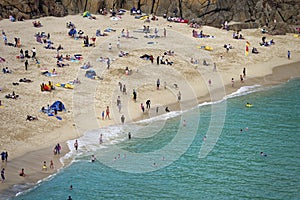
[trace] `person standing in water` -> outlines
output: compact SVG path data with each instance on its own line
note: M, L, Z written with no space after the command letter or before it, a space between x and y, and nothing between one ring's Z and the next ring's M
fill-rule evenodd
M103 142L103 134L100 134L99 140L99 144L102 144Z
M75 140L74 147L77 152L78 149L78 142L79 141Z
M93 154L91 157L91 162L95 162L96 158Z

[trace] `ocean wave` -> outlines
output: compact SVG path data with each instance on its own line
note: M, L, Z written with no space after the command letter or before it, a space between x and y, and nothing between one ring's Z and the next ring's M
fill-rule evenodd
M262 90L261 85L254 85L252 86L244 86L240 88L236 91L230 94L225 96L223 99L226 100L230 98L232 98L242 96L255 92Z

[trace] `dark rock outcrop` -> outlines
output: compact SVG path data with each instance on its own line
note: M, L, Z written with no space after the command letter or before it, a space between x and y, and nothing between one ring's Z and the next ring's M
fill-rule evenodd
M169 16L175 15L187 19L193 19L203 25L209 25L219 27L226 20L231 23L234 29L265 27L273 34L283 34L287 32L295 32L295 27L300 25L300 0L238 0L234 1L230 0L27 0L26 2L21 0L2 0L0 3L0 18L8 18L10 14L17 18L22 17L26 19L34 18L44 16L55 16L59 17L71 14L81 13L88 9L91 13L98 13L99 10L104 7L108 9L113 8L117 9L120 8L129 9L133 6L140 9L147 14L153 13L157 15L162 15L165 13Z

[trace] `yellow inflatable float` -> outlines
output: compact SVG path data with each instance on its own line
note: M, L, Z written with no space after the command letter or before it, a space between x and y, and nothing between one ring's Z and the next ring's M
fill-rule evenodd
M143 16L139 19L141 20L145 20L150 16L144 15L146 16Z
M212 47L208 46L197 46L198 49L203 49L208 51L212 51L214 49Z
M245 104L245 106L249 108L252 107L253 107L253 105L249 103Z
M61 87L68 89L74 89L74 85L67 83L68 84L64 84L56 83L58 84L54 84L56 85L54 86Z

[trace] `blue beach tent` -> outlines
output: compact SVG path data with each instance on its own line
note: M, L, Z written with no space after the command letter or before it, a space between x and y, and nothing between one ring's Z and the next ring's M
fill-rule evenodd
M51 110L64 111L66 110L64 105L61 101L57 101L53 103L50 107Z

